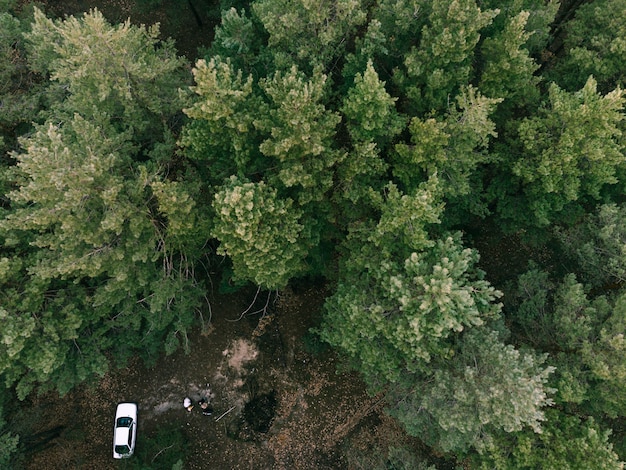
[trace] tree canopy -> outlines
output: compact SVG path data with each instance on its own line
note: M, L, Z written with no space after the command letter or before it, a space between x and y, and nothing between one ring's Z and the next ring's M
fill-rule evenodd
M328 293L316 334L332 347L344 366L360 372L370 392L384 393L390 416L446 458L481 468L622 468L626 450L617 438L624 415L626 306L623 214L626 176L624 126L625 0L558 1L394 0L253 0L223 11L211 45L189 63L154 26L110 23L98 10L57 20L38 9L0 1L0 378L21 400L34 390L56 389L61 394L137 354L147 360L189 345L188 332L202 321L212 275L269 290L283 289L296 280L323 279ZM9 460L19 437L3 429L0 415L1 462Z

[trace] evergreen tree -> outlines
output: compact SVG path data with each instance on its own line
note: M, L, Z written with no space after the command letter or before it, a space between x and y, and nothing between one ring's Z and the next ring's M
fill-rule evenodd
M480 31L491 23L499 10L481 10L474 0L447 0L433 3L428 19L428 23L421 31L419 44L410 50L404 59L407 75L399 74L396 78L401 83L417 112L424 113L443 110L447 107L449 96L458 94L460 88L469 84L472 73L471 65L480 36Z
M258 0L252 4L252 8L269 34L268 47L272 52L277 69L290 68L294 63L307 72L316 67L328 68L332 61L342 56L346 44L356 29L365 22L366 14L361 0Z
M626 10L626 2L622 0L597 0L580 5L576 10L574 17L565 25L564 46L566 52L561 59L557 60L554 69L548 72L549 77L568 90L575 90L583 86L591 74L599 84L600 90L605 93L618 87L623 87L626 82L626 19L622 13Z
M509 434L501 434L494 439L482 454L473 456L472 461L476 468L483 470L493 469L514 470L546 468L554 469L563 468L582 470L592 468L602 470L620 470L624 468L624 462L620 461L609 440L610 431L602 430L592 418L582 419L580 417L567 415L557 410L548 410L542 432L534 433L530 430Z
M301 213L292 208L293 200L280 200L276 190L269 187L263 182L257 183L243 182L234 177L215 195L214 209L216 217L213 234L221 243L218 253L228 255L233 264L234 276L241 281L251 281L264 289L275 289L284 288L289 280L304 271L304 258L307 254L306 247L298 238L302 238L304 228L300 221Z
M535 357L530 353L523 353L502 342L498 333L485 327L470 329L462 335L457 353L445 362L435 361L436 368L431 377L421 380L405 375L402 385L393 392L393 399L398 401L391 411L404 425L407 432L446 452L462 453L473 447L481 452L491 444L494 434L503 431L509 434L529 427L536 433L541 433L541 424L545 420L544 407L553 403L547 396L553 391L545 385L554 367L541 367L545 357Z
M145 358L154 358L163 347L170 353L185 339L203 291L195 282L192 259L200 254L198 249L206 238L194 202L189 193L194 188L163 177L162 168L171 168L174 144L168 122L180 105L173 84L179 85L182 61L174 55L171 44L157 48L156 32L128 25L111 27L97 11L81 17L52 22L37 10L32 31L28 36L33 51L32 64L54 81L63 85L63 92L51 106L49 121L37 127L33 135L21 140L22 150L13 154L16 164L9 173L15 189L8 194L11 205L0 222L0 236L4 247L1 266L3 332L0 347L0 371L8 385L16 384L19 398L23 398L33 387L55 388L62 393L93 375L102 375L108 367L110 352L120 363L139 350Z
M556 220L562 220L572 213L580 210L582 202L598 200L606 186L616 184L618 171L624 166L624 147L621 135L623 92L618 89L603 96L597 92L596 82L590 78L582 89L575 93L569 93L552 84L549 91L549 104L536 116L522 120L518 126L519 142L511 144L509 151L514 154L505 158L505 165L509 165L515 177L504 182L508 187L509 196L502 196L498 202L503 217L520 222L525 218L516 204L526 207L530 214L530 225L545 226ZM523 194L521 201L514 202L518 195L510 193L518 188Z
M533 270L519 278L517 291L518 307L510 314L518 334L522 333L524 341L537 349L551 354L550 362L557 367L554 383L557 393L554 399L561 404L575 404L581 409L597 416L623 416L626 411L626 404L620 391L625 385L626 369L623 352L626 347L623 331L626 324L626 298L623 293L615 297L601 296L591 299L572 273L560 283L552 284L545 272Z

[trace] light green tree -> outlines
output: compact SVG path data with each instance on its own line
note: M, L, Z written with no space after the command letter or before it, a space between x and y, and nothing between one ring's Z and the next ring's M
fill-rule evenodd
M2 314L4 325L0 353L0 369L10 383L17 382L21 398L37 383L44 383L63 392L94 374L102 374L107 366L106 351L113 346L123 360L139 343L147 355L156 354L166 336L166 349L171 353L194 319L193 311L203 291L195 286L188 258L190 246L186 234L194 231L195 205L188 195L143 166L132 167L132 145L127 134L119 134L105 118L95 123L77 115L62 126L42 125L33 136L22 142L25 152L16 154L15 180L20 188L9 194L13 208L0 223L0 235L9 251L2 261L2 280L6 297Z
M502 431L509 433L528 428L539 434L545 416L543 408L553 403L548 394L554 391L547 387L547 381L554 368L542 366L545 358L517 350L513 346L504 344L496 331L490 331L488 327L470 329L462 335L455 355L448 360L433 362L436 368L432 376L422 379L406 376L402 385L393 391L391 401L397 400L390 413L401 421L410 435L418 436L429 444L446 452L464 453L471 447L481 452L492 443L493 435Z
M213 206L216 214L215 226L212 233L221 243L218 253L228 255L232 261L235 277L239 280L250 281L265 289L275 289L284 288L289 280L304 271L304 259L307 253L306 246L302 242L304 227L300 222L301 212L292 207L293 201L289 199L283 200L278 197L277 191L262 182L258 183L243 182L234 177L216 194Z
M354 80L354 85L348 92L341 109L346 119L346 124L353 142L360 143L373 142L380 145L391 140L402 130L404 122L395 109L395 99L388 94L385 88L385 82L381 82L370 59L363 74L357 73Z
M169 128L168 120L180 110L181 105L177 88L184 84L183 59L177 55L172 41L160 41L158 25L150 27L131 25L129 21L119 25L112 26L98 10L93 10L79 18L72 16L62 20L50 20L36 8L31 31L25 35L28 44L29 64L33 71L49 76L56 98L53 115L58 119L62 110L71 115L78 111L84 116L107 114L121 129L132 127L137 140L146 147L143 152L156 151L157 143L162 141Z
M145 359L154 359L160 351L173 352L181 342L188 347L187 334L204 291L195 279L194 263L208 235L203 217L191 196L198 189L191 181L184 187L177 181L163 177L165 170L173 170L174 143L170 120L181 105L176 88L184 83L180 78L182 60L176 56L171 43L159 44L154 30L128 25L110 26L96 10L79 18L52 21L36 10L34 26L28 36L32 66L52 79L47 91L51 100L47 123L35 127L29 137L21 140L21 149L12 155L16 163L7 174L13 190L7 194L10 203L0 216L0 274L3 327L0 344L0 373L8 385L15 385L21 400L35 387L56 389L63 394L83 380L106 373L111 357L120 364L138 351Z
M550 362L558 368L554 378L554 386L558 389L554 400L563 405L576 404L578 408L600 416L623 416L626 411L626 403L619 392L626 384L626 365L623 352L626 348L624 333L626 322L626 296L622 293L614 297L601 296L590 299L583 285L578 282L573 274L567 275L560 284L551 282L545 272L533 270L519 277L515 303L510 314L513 325L518 334L523 334L524 341L537 349L551 354Z
M198 60L192 70L196 85L190 88L194 95L191 105L183 110L193 120L185 126L180 142L185 149L185 155L206 166L203 178L217 186L232 174L241 175L252 174L264 167L258 160L260 137L254 124L264 106L263 101L254 94L252 76L244 77L242 72L235 69L230 60L215 57L207 62L203 59Z
M301 206L313 201L320 201L333 184L332 175L333 166L343 157L341 152L334 148L333 140L335 128L341 119L339 115L326 109L324 102L327 93L326 76L317 70L309 80L295 66L285 73L277 72L270 78L262 79L259 85L270 99L269 110L254 123L267 136L258 149L275 164L276 170L267 172L267 181L276 187L297 188L297 201Z

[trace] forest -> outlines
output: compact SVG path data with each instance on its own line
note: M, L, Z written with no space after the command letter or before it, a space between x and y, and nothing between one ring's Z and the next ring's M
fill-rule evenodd
M207 44L184 56L156 25L110 21L98 10L65 17L39 3L0 0L0 379L0 467L16 467L25 448L9 417L24 399L46 393L65 394L139 358L146 363L191 348L190 333L211 323L209 292L253 291L263 300L295 283L325 285L321 320L310 333L337 356L341 370L358 372L369 394L384 396L386 413L437 457L463 469L622 469L626 460L626 193L626 0L215 0L218 17ZM382 468L416 468L387 461ZM436 468L434 462L421 462L419 469Z

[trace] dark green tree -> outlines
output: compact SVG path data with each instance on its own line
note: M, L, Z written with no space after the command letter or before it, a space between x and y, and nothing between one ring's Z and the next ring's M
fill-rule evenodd
M557 391L555 399L560 405L575 404L589 413L599 416L623 416L626 411L626 404L619 390L625 386L626 374L626 365L623 352L626 348L626 343L623 332L626 324L626 298L623 293L613 297L599 296L592 299L573 274L568 275L561 283L552 283L545 272L532 270L519 278L516 296L517 308L509 313L514 324L514 331L522 335L525 342L540 351L550 352L550 363L558 367L553 383Z
M522 120L518 127L518 142L510 142L509 155L503 159L512 171L513 178L503 182L509 187L505 191L519 191L523 195L515 194L499 197L498 203L503 217L522 222L527 216L522 212L527 211L529 225L544 226L556 221L565 219L573 213L580 212L582 203L599 200L603 191L606 187L617 183L617 174L625 165L624 145L621 135L621 122L623 118L623 91L616 90L605 95L598 93L595 81L591 77L580 91L573 93L566 92L553 83L549 90L549 102L536 116Z
M622 13L626 8L626 2L622 0L597 0L592 2L584 3L577 8L573 17L564 27L564 44L565 52L562 59L557 60L554 69L548 72L549 77L565 88L571 90L575 90L583 86L589 76L593 75L599 84L600 90L605 93L619 86L623 87L626 83L626 20Z

